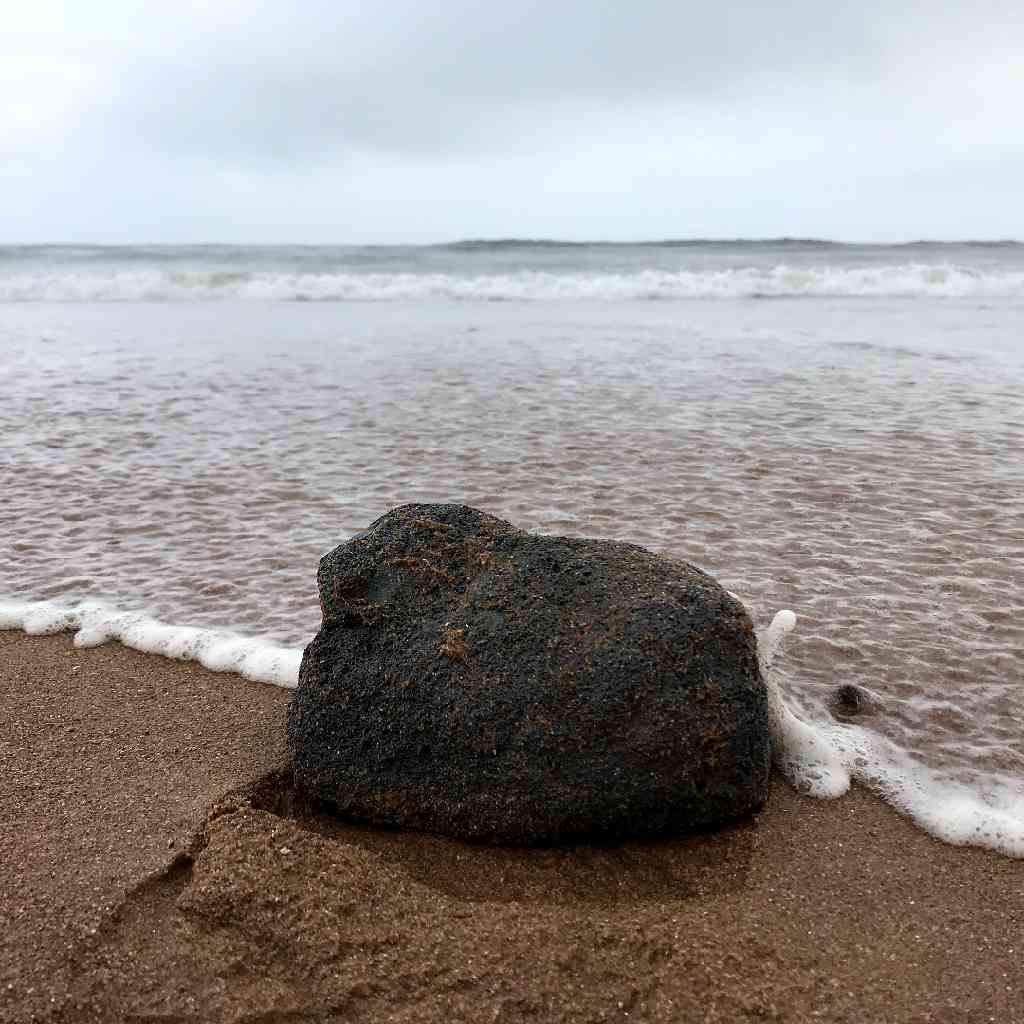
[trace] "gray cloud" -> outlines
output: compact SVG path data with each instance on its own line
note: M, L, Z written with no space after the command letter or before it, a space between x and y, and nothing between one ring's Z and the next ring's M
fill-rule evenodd
M625 5L588 2L522 3L511 7L461 2L435 6L407 0L382 5L369 17L366 5L297 4L297 13L239 9L233 18L202 19L143 32L116 45L99 38L101 87L81 127L116 134L123 142L174 150L283 159L362 147L419 151L470 148L516 127L523 117L557 117L597 104L628 107L644 100L690 102L725 95L741 103L768 81L796 82L806 90L878 79L907 30L885 4L833 7L803 0L786 5L647 2Z
M499 210L535 213L539 233L650 234L649 201L676 219L655 234L678 234L719 206L721 234L752 234L780 207L794 220L817 209L822 234L846 229L853 218L835 213L858 195L905 213L912 180L938 181L961 196L962 223L988 224L993 214L972 190L976 180L997 197L1023 174L1024 14L1016 3L898 3L869 0L857 5L654 2L524 2L511 6L458 2L222 4L214 11L184 3L153 14L153 4L41 5L18 15L0 48L0 87L8 97L0 106L0 179L22 205L0 237L58 217L48 207L87 182L92 199L63 219L83 231L107 222L165 234L235 231L301 220L303 207L334 210L331 223L310 215L311 228L374 237L382 229L381 204L419 212L407 236L518 232ZM491 194L489 205L467 217L459 197ZM935 208L935 222L953 228L949 209ZM147 214L154 192L164 206ZM741 181L751 196L735 197Z

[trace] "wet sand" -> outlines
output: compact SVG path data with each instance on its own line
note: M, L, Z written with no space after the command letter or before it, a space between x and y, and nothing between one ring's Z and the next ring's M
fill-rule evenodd
M983 851L940 845L862 789L829 804L806 799L776 778L770 803L756 820L714 835L614 847L529 851L481 848L429 836L385 832L337 822L298 805L288 790L282 734L288 692L112 646L80 652L67 637L35 638L0 632L0 1020L113 1021L647 1021L1024 1022L1024 863Z

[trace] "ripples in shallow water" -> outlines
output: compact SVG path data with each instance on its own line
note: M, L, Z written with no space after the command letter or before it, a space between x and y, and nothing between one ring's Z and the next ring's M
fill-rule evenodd
M796 608L801 621L788 653L782 686L808 719L830 722L827 703L838 682L866 685L885 699L870 728L947 778L975 785L1023 785L1021 658L1024 642L1024 421L1019 393L1024 374L1005 344L1008 319L965 341L966 308L807 306L751 303L713 310L680 304L653 311L624 306L461 309L433 307L24 307L5 319L0 526L7 554L0 565L0 595L31 600L100 598L174 622L237 630L292 646L304 644L319 624L314 573L320 555L396 504L411 501L464 501L534 530L626 539L700 564L746 600L760 618L780 607Z

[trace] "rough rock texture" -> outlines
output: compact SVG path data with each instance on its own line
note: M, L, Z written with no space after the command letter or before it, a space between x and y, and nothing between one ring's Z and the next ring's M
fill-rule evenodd
M766 691L758 669L753 628L743 607L702 571L625 543L530 535L478 510L458 505L407 505L393 510L321 560L318 579L324 624L304 655L287 725L296 785L355 818L492 842L535 844L586 837L651 835L707 828L755 811L767 797L770 759Z

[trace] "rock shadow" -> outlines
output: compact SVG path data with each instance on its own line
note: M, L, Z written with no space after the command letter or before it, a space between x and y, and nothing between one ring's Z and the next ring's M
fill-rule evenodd
M414 880L444 894L467 902L584 904L598 906L693 899L739 891L746 886L757 837L756 816L714 831L670 838L543 847L514 847L477 844L425 833L393 830L340 819L330 804L297 792L288 769L263 776L245 795L254 808L286 819L326 840L357 846L399 866Z

